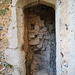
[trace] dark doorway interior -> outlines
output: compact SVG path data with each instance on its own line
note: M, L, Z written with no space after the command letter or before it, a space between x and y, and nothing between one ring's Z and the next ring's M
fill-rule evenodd
M27 61L26 59L26 67L27 75L56 75L56 47L55 32L55 10L51 7L46 6L46 5L39 4L34 6L27 8L26 7L24 11L27 11L28 15L27 13L27 27L28 35L27 33L28 37L28 51L26 57Z

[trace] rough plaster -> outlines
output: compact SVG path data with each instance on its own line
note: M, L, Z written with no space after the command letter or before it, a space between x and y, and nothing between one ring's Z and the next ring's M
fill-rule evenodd
M59 60L61 60L60 49L60 28L59 30L60 26L60 15L61 17L60 9L60 5L56 10L56 66L57 70L56 68L57 72L57 75L61 75L61 64L60 66L61 61ZM58 17L58 15L59 15L59 16Z
M25 53L19 49L17 48L17 49L6 49L5 52L6 55L5 55L7 63L8 63L14 66L14 72L13 71L14 75L16 75L17 72L17 75L19 75L20 72L20 75L25 75L25 71L27 71L25 70ZM15 71L16 71L16 72ZM15 73L14 72L15 72ZM19 72L19 73L18 73Z
M69 61L68 67L69 65L68 71L68 75L75 75L75 57L74 59L75 55L75 1L73 0L68 0L68 21L69 29L69 33L68 38L69 36L68 44L69 48L69 52L68 63Z

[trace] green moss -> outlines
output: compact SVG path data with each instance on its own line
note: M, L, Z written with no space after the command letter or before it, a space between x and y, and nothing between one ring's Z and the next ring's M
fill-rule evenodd
M5 10L0 10L0 15L4 14L5 12Z
M7 65L11 68L13 68L13 66L9 64Z
M5 24L2 25L5 26Z
M9 10L9 8L7 7L5 7L5 10Z
M7 3L11 2L9 1L11 0L6 0Z
M3 0L3 3L2 4L6 3L10 3L11 0Z

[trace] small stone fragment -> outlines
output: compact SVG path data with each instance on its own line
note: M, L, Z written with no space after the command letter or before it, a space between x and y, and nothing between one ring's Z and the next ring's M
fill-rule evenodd
M0 31L4 30L3 29L3 28L0 24Z
M38 45L40 41L38 38L37 38L30 40L30 45Z
M35 38L35 34L33 33L29 33L29 37L30 39Z

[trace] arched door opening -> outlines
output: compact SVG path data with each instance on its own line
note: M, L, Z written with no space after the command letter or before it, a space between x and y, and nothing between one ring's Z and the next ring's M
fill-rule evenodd
M41 4L36 4L38 5L35 5L31 7L26 8L24 9L25 19L25 27L28 29L25 29L25 34L23 35L27 35L26 34L28 35L24 37L25 41L25 45L26 44L29 46L27 47L26 45L25 48L26 50L26 46L28 50L27 49L26 60L26 75L56 75L56 46L55 31L55 10L51 7Z

